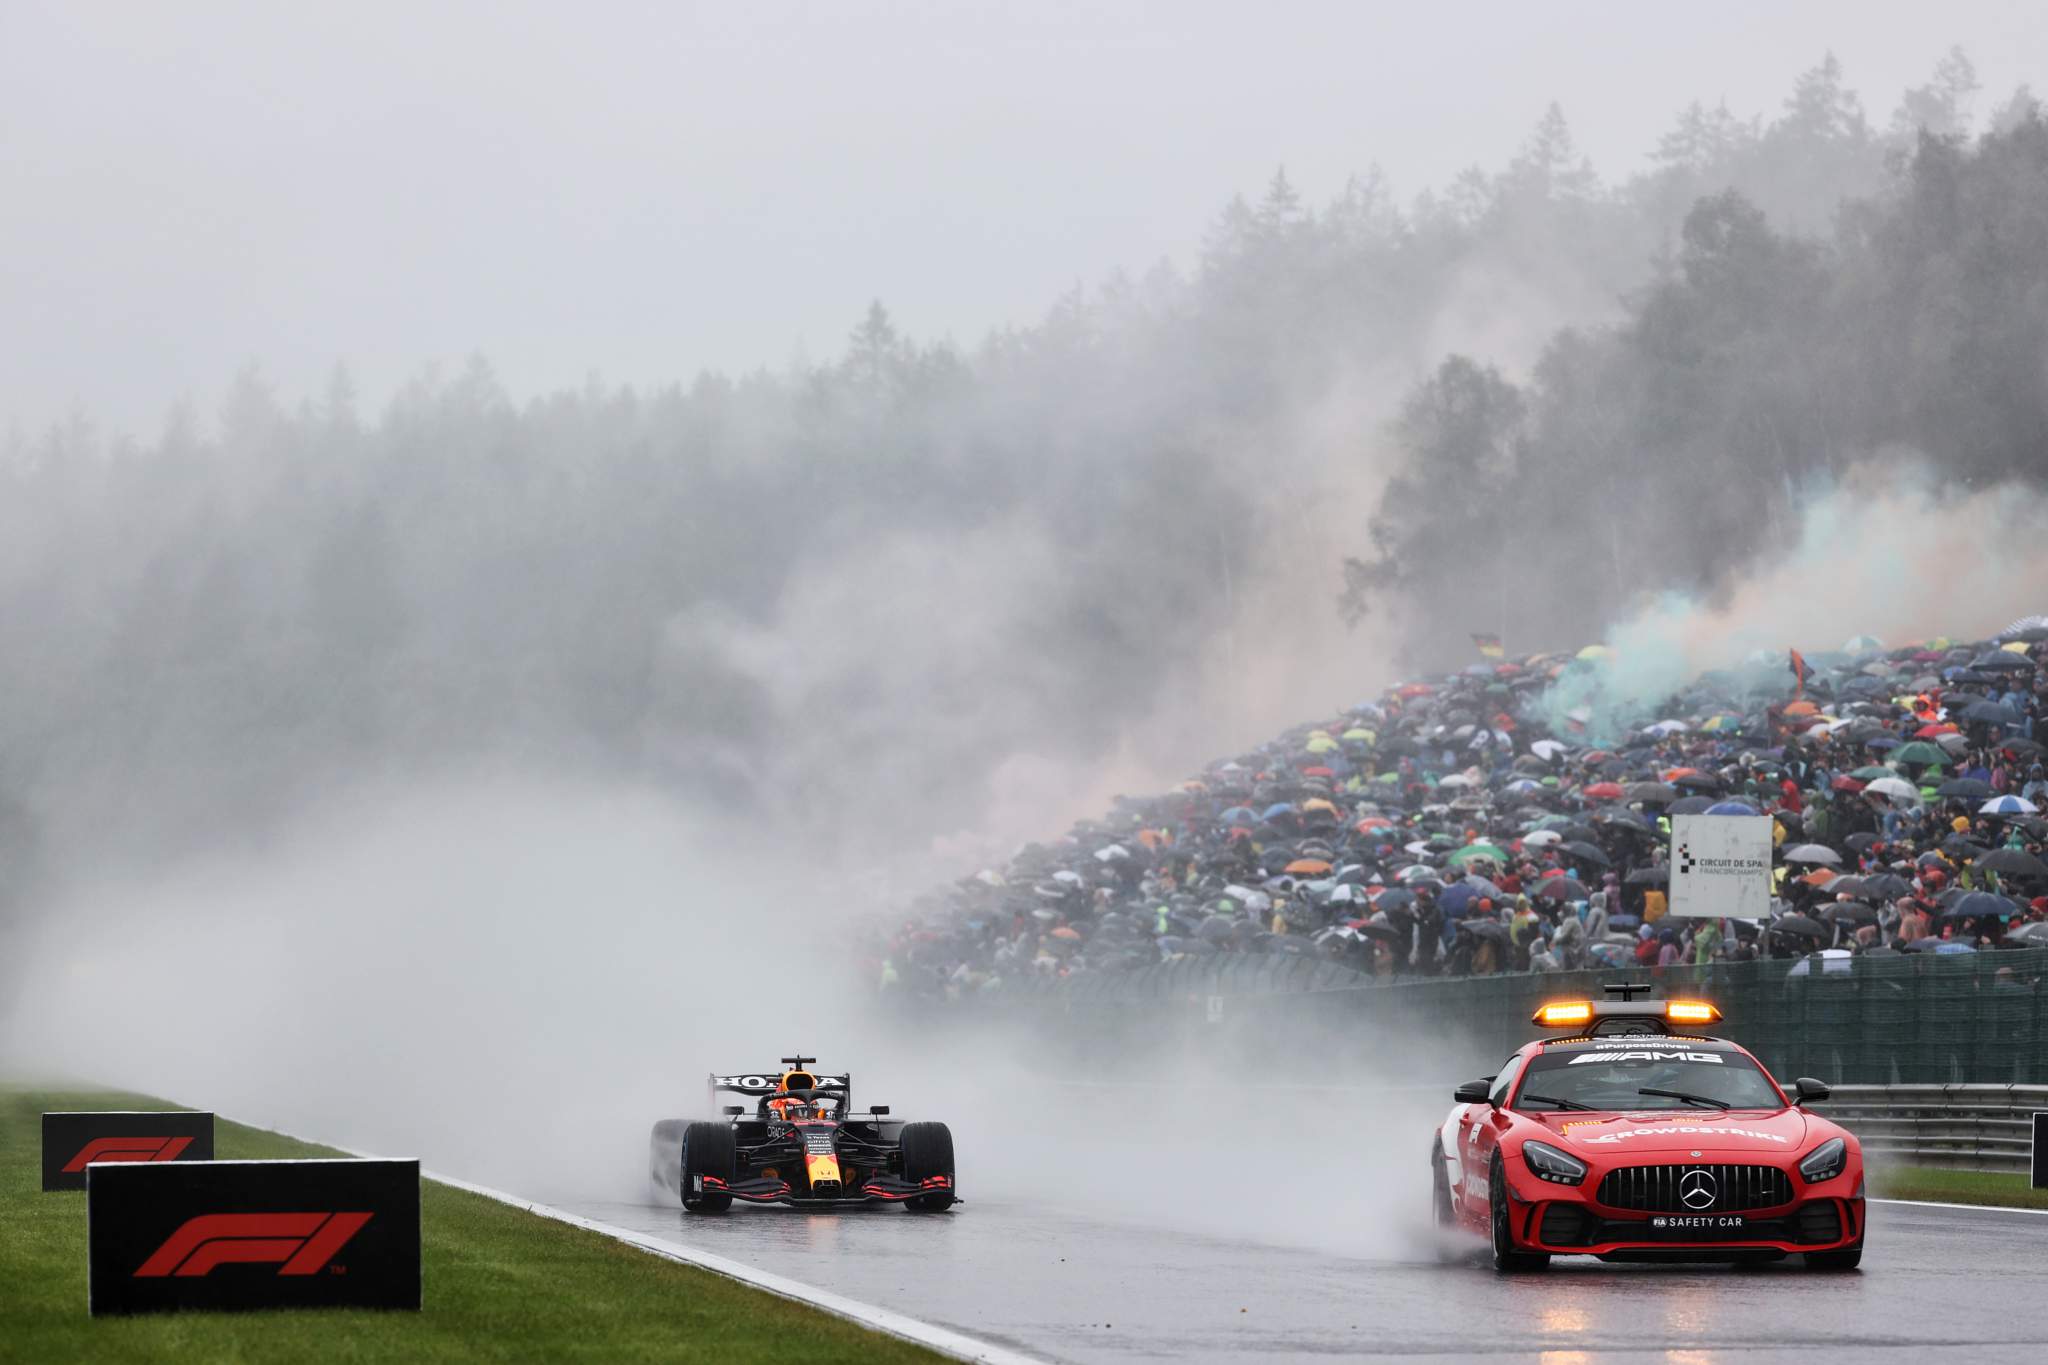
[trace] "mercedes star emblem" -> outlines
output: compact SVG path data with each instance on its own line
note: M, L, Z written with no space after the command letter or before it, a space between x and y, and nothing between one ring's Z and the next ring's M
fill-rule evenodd
M1682 1176L1679 1185L1679 1197L1686 1208L1696 1211L1707 1209L1715 1203L1718 1193L1718 1184L1713 1174L1705 1169L1694 1168L1686 1171Z

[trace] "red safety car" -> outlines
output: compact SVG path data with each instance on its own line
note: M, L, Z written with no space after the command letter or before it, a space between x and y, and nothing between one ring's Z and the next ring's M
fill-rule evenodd
M1496 1270L1540 1270L1553 1255L1589 1255L1608 1260L1705 1261L1774 1260L1798 1253L1810 1269L1852 1270L1861 1260L1865 1231L1864 1169L1857 1137L1803 1107L1828 1098L1827 1085L1800 1078L1789 1096L1742 1046L1694 1031L1721 1019L1720 1010L1703 1000L1649 1000L1647 985L1609 986L1616 999L1558 1001L1539 1008L1532 1022L1560 1032L1525 1045L1493 1076L1458 1086L1455 1106L1431 1141L1430 1160L1434 1216L1441 1237L1458 1228L1487 1237Z

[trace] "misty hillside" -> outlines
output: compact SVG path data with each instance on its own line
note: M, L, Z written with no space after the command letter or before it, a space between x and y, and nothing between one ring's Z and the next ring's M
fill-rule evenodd
M1373 173L1312 204L1284 175L1220 211L1200 261L1114 276L970 347L902 336L878 303L832 362L634 391L596 383L515 404L484 363L421 378L379 414L361 412L344 375L319 402L284 403L249 373L212 420L184 413L148 442L102 439L87 422L10 442L0 458L0 771L9 840L119 832L183 845L361 778L471 762L635 775L879 849L972 823L991 771L1012 755L1100 756L1136 721L1177 705L1197 715L1255 675L1298 691L1315 647L1341 636L1342 556L1355 554L1347 603L1399 622L1414 653L1493 625L1502 563L1557 604L1525 625L1544 640L1592 638L1639 586L1721 581L1783 534L1807 482L1906 443L1969 481L2041 472L2045 129L2022 97L1973 140L1968 65L1952 55L1887 125L1872 126L1831 59L1802 78L1781 111L1751 120L1695 104L1676 116L1645 175L1603 183L1552 109L1513 162L1401 204Z

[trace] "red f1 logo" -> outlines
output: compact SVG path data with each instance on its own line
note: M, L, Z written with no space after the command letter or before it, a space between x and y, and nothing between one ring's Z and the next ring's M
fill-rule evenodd
M173 1160L194 1140L188 1136L162 1138L146 1137L104 1137L91 1140L62 1168L65 1173L80 1173L90 1162L145 1162Z
M200 1277L224 1263L281 1263L278 1275L315 1275L373 1216L366 1212L339 1212L335 1213L221 1214L196 1216L183 1224L135 1272L136 1277Z

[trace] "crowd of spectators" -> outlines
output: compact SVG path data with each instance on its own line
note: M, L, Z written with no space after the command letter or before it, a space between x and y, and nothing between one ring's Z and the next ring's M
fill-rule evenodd
M868 962L884 990L959 998L1032 980L1128 970L1181 957L1231 953L1314 954L1377 979L1820 955L1821 969L1846 956L2048 946L2048 864L2042 860L2048 787L2040 729L2048 716L2048 617L2033 617L1981 643L1934 640L1889 648L1864 636L1811 658L1794 651L1701 677L1648 707L1602 685L1623 662L1598 645L1573 654L1489 659L1454 674L1403 682L1339 715L1297 727L1251 753L1215 763L1172 793L1116 800L1114 810L920 901L904 921L875 929ZM1723 919L1673 915L1668 895L1671 818L1687 814L1767 816L1774 849L1769 918Z

